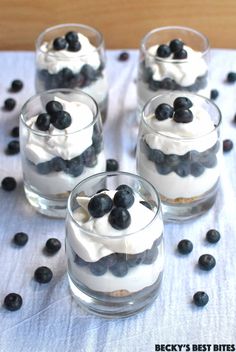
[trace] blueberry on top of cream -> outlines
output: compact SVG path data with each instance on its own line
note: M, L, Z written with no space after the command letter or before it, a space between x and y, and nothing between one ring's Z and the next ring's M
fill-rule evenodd
M64 111L61 103L57 101L49 101L46 105L46 109L47 113L43 113L39 114L36 121L36 125L38 129L42 131L46 131L49 130L51 124L56 128L60 130L66 129L70 126L72 121L71 116L68 112Z
M186 59L188 55L187 51L183 48L184 44L180 39L174 39L170 41L169 44L163 44L159 45L156 51L156 56L159 57L163 58L180 59Z
M155 116L157 120L161 121L173 117L173 120L178 123L188 123L192 121L193 119L193 114L191 110L190 109L193 105L193 104L189 98L185 97L178 97L174 100L173 105L173 107L168 104L163 103L157 106L155 110Z
M53 44L53 49L57 51L65 49L69 51L77 52L78 51L81 49L81 44L79 41L78 35L76 32L72 31L71 31L67 33L66 32L65 37L58 37L54 39Z

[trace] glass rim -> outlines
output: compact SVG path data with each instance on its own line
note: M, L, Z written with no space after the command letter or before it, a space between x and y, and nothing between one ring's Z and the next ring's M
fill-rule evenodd
M93 119L89 124L82 128L74 131L69 132L68 131L66 135L71 135L85 130L91 127L97 122L99 115L99 110L98 105L94 98L88 94L81 90L77 89L62 88L60 89L55 89L47 90L32 96L25 102L21 109L20 116L20 120L28 130L37 135L44 137L64 137L64 135L59 133L54 134L50 135L44 131L36 130L27 124L27 120L25 120L24 115L25 117L28 104L37 98L41 97L46 96L51 93L63 93L63 92L67 93L80 94L89 97L90 100L94 103L95 109L95 113L90 109L93 114Z
M59 24L54 26L48 27L41 32L37 38L35 42L36 51L38 51L43 54L47 54L48 56L55 57L55 53L53 52L46 52L40 48L43 43L43 39L45 35L55 30L63 28L75 27L79 29L79 28L86 29L92 32L97 35L98 35L99 39L99 45L94 46L94 48L89 53L99 51L104 47L104 37L102 33L100 31L93 27L88 25L76 23L66 23L62 24ZM79 55L80 51L73 53L73 56L69 57L67 57L66 60L74 60L78 59L80 57L86 57L89 55L87 54L80 54ZM66 59L64 58L60 59L61 58L57 58L57 60L64 60Z
M158 98L162 97L167 95L169 93L162 93L153 97L146 102L142 110L142 117L141 115L142 121L146 127L154 133L161 136L174 141L183 141L185 142L197 140L201 138L205 137L209 135L218 129L221 124L222 120L222 116L221 112L219 108L212 100L201 95L200 95L193 93L189 93L181 91L182 96L186 96L187 98L190 94L190 96L199 98L206 101L207 102L215 108L218 113L218 123L214 124L214 128L210 131L204 134L194 137L186 137L182 136L178 137L174 137L167 135L163 132L156 131L153 127L149 125L145 116L144 112L148 105ZM176 90L174 93L177 92Z
M208 47L202 52L201 53L201 57L205 56L210 50L210 45L208 37L201 32L194 29L190 27L180 26L165 26L161 27L155 28L150 31L142 38L141 43L141 50L147 55L151 57L155 58L156 61L160 61L161 62L178 64L185 63L189 61L188 58L184 59L172 59L156 57L156 55L154 55L148 52L148 48L146 48L146 41L155 33L168 30L180 30L193 33L199 37L206 43L206 47Z
M155 221L159 214L161 210L161 202L159 194L151 183L141 176L127 172L121 171L117 171L115 172L103 172L92 175L81 181L73 188L69 196L67 204L67 212L75 225L79 227L82 231L89 235L97 238L116 239L127 237L138 233L142 231L149 226ZM154 192L157 199L158 205L157 203L157 208L154 215L150 221L143 227L136 231L131 233L112 236L103 236L99 235L94 232L87 229L86 229L81 225L74 219L73 212L71 208L71 203L77 189L83 185L86 184L87 181L95 179L98 177L113 176L118 176L120 175L127 176L140 180L148 185Z

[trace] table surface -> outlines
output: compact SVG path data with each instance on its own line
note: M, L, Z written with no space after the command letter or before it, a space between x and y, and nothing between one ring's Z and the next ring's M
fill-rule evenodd
M54 256L48 257L43 254L43 248L47 238L56 237L64 242L64 221L47 218L36 213L25 200L22 184L22 175L19 156L5 156L4 149L9 141L11 128L18 124L19 111L24 101L34 93L34 54L30 52L0 52L0 96L2 105L5 98L11 96L17 100L17 106L13 112L0 112L0 180L7 176L14 176L18 182L17 190L8 193L0 189L0 237L1 241L0 254L0 303L9 292L17 292L22 295L24 302L22 308L15 312L8 312L4 307L0 306L0 352L31 351L35 352L102 351L106 352L155 351L155 344L232 344L236 342L236 302L235 298L236 286L236 221L235 212L236 190L236 164L235 149L224 155L221 184L216 203L210 211L197 219L181 224L165 224L165 235L166 258L164 277L159 296L149 308L133 317L117 320L109 320L94 316L85 312L75 304L69 292L66 273L65 254L63 248ZM135 172L134 148L136 141L136 130L133 126L133 120L136 104L136 85L135 80L138 54L136 50L130 51L130 59L125 62L119 62L117 58L120 51L108 51L107 58L110 92L108 119L104 127L106 158L118 158L121 170ZM215 49L211 54L211 87L219 90L220 94L216 101L223 114L222 137L235 140L236 124L232 123L236 110L236 85L225 83L225 77L229 71L236 71L236 51ZM43 265L49 266L54 274L52 281L45 285L36 283L33 278L34 269ZM217 264L211 272L201 272L197 266L199 255L209 252L215 256ZM197 308L192 303L192 295L199 290L206 290L210 299L208 305L203 308ZM180 256L176 251L177 243L184 238L190 239L195 247L189 256ZM28 233L29 241L24 248L16 248L11 242L14 234L21 231ZM216 245L208 244L205 240L205 233L211 228L219 229L222 238ZM11 94L7 91L11 81L16 78L22 79L25 85L22 92Z

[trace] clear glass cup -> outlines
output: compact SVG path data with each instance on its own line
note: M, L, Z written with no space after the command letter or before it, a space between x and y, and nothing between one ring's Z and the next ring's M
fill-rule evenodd
M71 193L68 202L68 211L66 219L66 251L69 283L72 294L79 305L89 311L105 317L123 317L132 315L138 312L154 301L157 296L162 277L164 256L163 247L163 224L159 196L151 184L139 176L123 172L101 173L90 177L78 184ZM116 189L121 184L131 187L135 195L135 203L128 209L131 217L131 224L127 229L116 230L109 223L109 213L98 219L88 217L88 202L92 196L102 189L107 189L111 198L115 195ZM145 205L139 202L141 199L149 203ZM136 226L136 231L131 230Z
M210 98L210 90L208 86L209 45L207 37L201 33L191 28L176 26L168 26L155 29L149 32L141 41L137 87L139 113L141 112L144 105L149 99L164 91L172 91L179 90L196 93ZM173 59L174 53L165 58L157 56L157 48L163 44L168 44L175 39L180 39L184 44L184 48L187 52L187 59Z
M139 132L136 157L138 174L147 179L156 189L159 192L162 203L163 215L165 221L177 221L186 220L197 216L207 211L214 203L216 198L220 175L222 148L220 141L220 135L221 113L217 106L210 100L204 97L191 93L175 92L159 94L147 102L143 109ZM198 115L193 117L193 122L189 123L178 123L169 118L164 121L157 121L155 118L155 109L162 103L170 104L172 106L175 99L181 96L189 98L193 102L194 111ZM210 126L205 130L206 125Z
M71 191L79 181L87 177L96 173L105 171L106 167L106 162L104 152L101 116L97 104L94 99L87 94L78 90L62 89L60 90L50 90L34 96L29 99L23 106L20 117L20 134L21 154L25 193L28 200L32 206L41 213L49 216L58 217L65 217L68 197ZM48 102L57 99L63 100L64 109L73 113L71 126L67 129L62 130L54 128L50 124L50 129L46 131L39 130L36 126L35 122L39 114L45 112L45 107Z
M46 90L66 88L73 89L79 88L93 97L97 101L101 114L103 123L105 121L107 113L108 97L108 85L105 64L106 64L105 55L105 51L103 35L95 29L89 26L81 24L63 24L48 28L40 34L36 41L36 92L39 93ZM80 50L76 51L69 51L68 46L63 50L53 50L53 42L57 37L65 37L65 34L71 31L78 33L78 37L81 44Z

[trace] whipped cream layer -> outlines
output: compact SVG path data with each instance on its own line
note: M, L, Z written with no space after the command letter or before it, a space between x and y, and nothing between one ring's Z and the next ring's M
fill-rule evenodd
M49 130L44 132L39 131L35 123L38 116L34 116L27 121L27 125L34 131L26 130L26 129L22 132L27 134L26 139L25 152L27 159L36 164L48 161L57 156L61 157L65 160L69 160L83 153L86 149L92 145L93 126L87 127L93 120L93 114L90 108L85 104L78 102L69 102L55 96L54 100L59 101L63 106L63 110L67 111L71 116L72 122L70 126L63 130L56 129L51 123ZM39 132L38 134L32 131Z
M130 292L136 292L146 287L153 285L158 279L163 270L164 262L163 247L163 243L160 244L158 248L158 256L154 263L150 265L140 265L133 268L129 268L128 273L123 277L114 277L112 273L108 271L102 276L97 276L93 275L87 267L79 267L74 261L73 254L70 247L67 242L67 252L69 259L69 267L71 275L89 288L96 291L105 292L112 292L118 290L126 290Z
M165 197L169 199L186 198L198 197L202 195L208 191L216 185L219 179L220 171L220 157L218 151L217 160L217 165L213 168L205 169L201 176L197 177L190 175L183 177L178 176L175 172L171 172L167 175L163 175L159 174L153 162L149 161L144 153L140 153L139 159L137 165L138 173L145 178L153 185L160 195Z
M133 254L140 253L152 247L154 241L162 235L163 229L163 224L158 214L155 218L155 212L149 209L139 202L143 199L135 192L135 200L133 205L128 210L131 217L131 223L129 227L123 230L117 230L111 226L108 220L109 214L105 214L102 218L94 218L90 216L87 208L90 198L91 197L78 197L77 200L80 207L74 211L73 215L76 223L70 218L67 219L67 235L71 246L78 256L89 262L94 262L112 253L120 253ZM108 195L112 200L116 191L111 190L109 191L104 191L103 193ZM86 233L86 230L96 234L94 235ZM125 236L123 237L116 237L118 236Z
M63 171L57 172L51 172L46 175L39 174L27 161L23 162L23 167L24 179L25 183L32 187L39 193L43 195L54 195L65 194L71 191L78 183L84 179L97 173L104 172L106 169L106 161L105 156L103 151L97 155L97 164L93 167L84 167L82 174L77 177L67 174Z
M217 132L208 112L201 107L194 106L190 109L192 112L194 117L192 121L188 123L177 123L172 117L161 121L156 119L155 114L151 115L146 118L146 123L154 130L153 133L144 126L142 132L143 138L152 149L158 149L167 154L171 154L182 155L191 150L195 150L199 152L203 152L213 146L218 140Z
M161 58L156 57L156 52L159 46L160 45L155 45L150 47L147 52L150 55L146 55L145 60L145 66L151 68L153 73L152 78L156 81L160 81L167 77L175 80L175 82L184 87L190 86L194 84L197 77L203 76L207 73L208 69L206 62L202 56L202 53L194 50L185 44L183 48L187 51L187 59L170 62L173 57L173 53L167 59Z
M38 69L45 69L51 74L55 74L64 68L68 68L74 72L74 73L78 73L85 64L89 64L91 66L95 69L98 69L101 64L101 60L98 52L95 46L92 45L87 37L80 33L78 33L78 37L81 44L81 49L77 52L72 52L65 49L61 50L53 50L53 42L44 42L40 47L38 51L36 60Z

